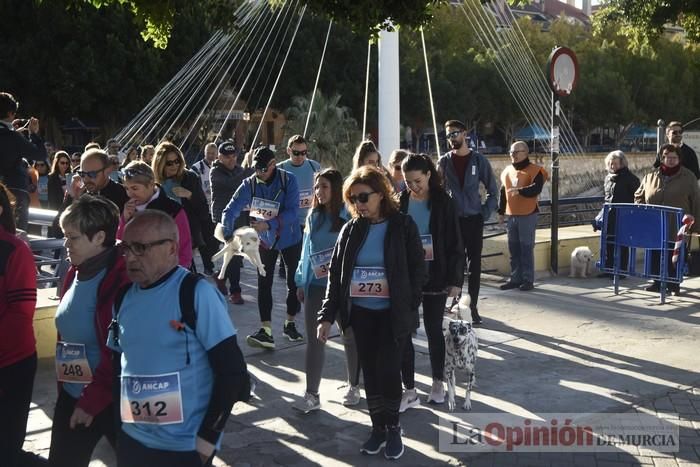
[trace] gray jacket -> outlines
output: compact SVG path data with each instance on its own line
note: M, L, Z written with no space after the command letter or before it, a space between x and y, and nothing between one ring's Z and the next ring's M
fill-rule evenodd
M213 164L209 174L210 178L211 193L212 197L211 210L212 221L216 224L222 222L222 215L223 211L244 179L250 176L254 171L251 169L244 169L239 166L235 166L233 170L229 170L217 160ZM243 226L248 224L244 222L248 218L242 218ZM236 225L237 228L242 225Z
M445 189L455 202L458 216L464 217L481 214L486 222L497 208L498 192L496 180L490 163L486 157L475 151L471 151L464 179L464 185L460 187L458 177L450 157L451 151L443 155L438 159L438 169L445 182ZM486 190L486 197L485 202L482 206L479 184L483 184Z

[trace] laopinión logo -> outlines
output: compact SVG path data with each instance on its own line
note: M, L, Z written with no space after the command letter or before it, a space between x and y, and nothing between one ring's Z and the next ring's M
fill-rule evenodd
M677 414L665 414L661 416L636 413L545 413L530 417L523 417L501 413L464 413L439 416L439 451L444 452L607 452L647 450L658 452L677 452L679 448L679 418Z

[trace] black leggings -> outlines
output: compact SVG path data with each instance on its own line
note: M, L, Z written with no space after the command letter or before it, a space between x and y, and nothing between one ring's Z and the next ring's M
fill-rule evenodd
M483 246L483 232L484 220L481 214L459 218L459 223L467 258L469 274L468 279L468 291L471 301L470 307L474 310L477 306L480 287L481 263L481 258Z
M363 374L367 402L373 427L381 429L388 426L399 426L399 409L402 395L401 378L401 363L405 338L395 339L392 334L390 310L370 310L357 306L352 306L350 321L353 330L357 346L358 355Z
M424 325L428 341L428 345L433 379L442 381L444 376L445 346L444 337L442 331L442 322L446 299L446 294L440 294L438 295L424 295L422 304ZM412 339L407 338L402 360L402 380L406 389L413 389L415 385L414 375L415 371L415 354Z
M258 274L258 300L259 312L261 321L271 321L272 303L272 289L273 279L275 275L275 267L278 255L281 251L272 249L271 250L260 248L260 256L265 268L266 274L265 278ZM286 272L287 294L286 302L288 315L295 316L300 310L300 304L296 296L296 291L295 274L301 252L302 243L300 242L282 250L281 253L287 267Z
M54 413L51 442L49 456L49 464L53 467L71 467L88 466L94 449L101 438L105 436L113 448L116 443L116 427L114 418L115 412L111 404L94 417L93 421L89 427L78 425L74 429L70 429L70 420L78 400L68 394L65 390L61 389L59 394Z
M19 466L22 448L26 434L26 427L33 388L34 377L37 369L37 358L36 353L7 367L0 368L0 462L3 466L12 467Z

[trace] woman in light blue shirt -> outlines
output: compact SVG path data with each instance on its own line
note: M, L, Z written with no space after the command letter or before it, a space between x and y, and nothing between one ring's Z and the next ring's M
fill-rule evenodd
M327 169L315 175L312 208L306 220L301 257L296 272L297 297L304 307L306 331L309 337L306 352L306 391L303 399L293 406L305 413L320 409L319 388L325 356L325 345L315 338L317 323L317 314L325 294L330 258L340 230L349 217L344 207L342 193L343 177L336 169ZM351 328L347 328L342 334L346 354L349 388L342 403L346 406L355 406L360 402L359 379L359 369L356 346Z

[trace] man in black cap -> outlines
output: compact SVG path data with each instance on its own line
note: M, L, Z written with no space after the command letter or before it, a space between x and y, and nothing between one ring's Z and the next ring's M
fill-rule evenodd
M253 169L242 169L237 162L237 151L234 142L224 142L219 145L217 158L213 163L209 173L211 192L211 216L214 223L222 222L222 214L226 206L242 183L244 179L254 173ZM219 280L217 276L215 280L218 288L225 296L229 296L229 302L238 305L243 305L244 301L241 295L240 278L240 269L242 265L242 256L235 256L230 262L225 272L225 279ZM249 225L248 211L243 211L234 224L234 229ZM229 289L226 288L226 279L229 283Z
M300 309L300 305L296 297L296 286L294 277L301 251L302 237L298 220L299 192L297 181L294 175L276 167L274 152L266 147L260 147L255 150L253 157L255 174L245 179L233 196L223 212L222 222L225 236L232 237L236 222L244 208L250 207L251 226L257 231L261 241L260 252L261 259L265 267L265 276L258 275L258 304L262 327L256 334L247 336L246 342L252 346L271 349L275 348L271 324L272 298L271 290L277 256L281 253L287 266L286 276L287 288L287 319L282 333L291 341L301 341L304 337L297 331L294 320Z

